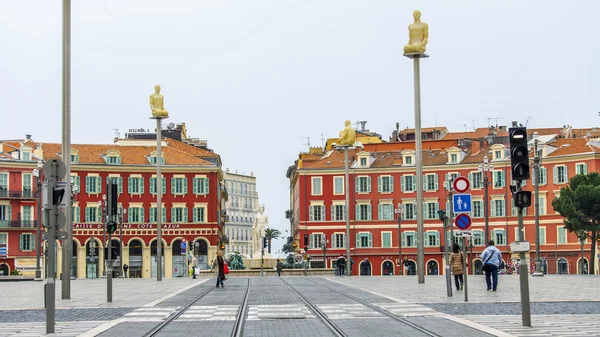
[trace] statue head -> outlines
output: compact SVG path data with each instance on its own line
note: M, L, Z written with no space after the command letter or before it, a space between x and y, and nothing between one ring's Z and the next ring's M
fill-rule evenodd
M155 88L156 93L160 93L161 88L160 85L156 85Z
M346 120L345 122L345 126L348 127L351 125L351 121L350 120Z
M259 213L263 213L264 211L264 205L260 205L259 208Z
M416 21L420 20L421 14L422 13L418 10L415 10L413 13L413 17L415 21Z

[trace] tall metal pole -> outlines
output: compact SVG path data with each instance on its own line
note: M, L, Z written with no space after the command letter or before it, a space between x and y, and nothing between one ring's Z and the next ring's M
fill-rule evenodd
M445 258L446 262L445 271L445 276L447 291L447 297L453 297L452 290L451 275L451 270L449 252L449 247L447 239L447 231L449 223L449 218L444 213L443 222L443 237L445 249Z
M157 190L157 261L157 281L162 281L162 199L162 174L161 170L162 162L162 146L161 117L154 117L156 120L156 133L157 147L156 154L157 176L155 185Z
M540 250L540 235L539 208L539 173L540 159L538 151L538 142L537 138L534 142L534 166L535 182L534 186L535 198L535 216L536 238L536 250L535 271L532 276L544 276L544 275L541 269Z
M123 246L124 248L123 241L123 218L125 213L123 208L120 208L119 219L120 222L119 227L120 248L119 265L119 275L123 275L124 277L123 264Z
M519 265L520 289L521 300L522 314L522 325L525 326L531 327L530 299L529 293L528 274L528 268L525 254L524 250L519 253L520 260ZM524 234L523 217L523 209L518 207L518 218L519 238L519 242L525 242Z
M38 220L36 232L36 263L35 280L42 280L41 273L41 234L42 216L43 218L42 211L42 205L41 174L41 169L37 169L36 183L37 189L37 208Z
M63 92L62 103L63 112L62 113L62 158L66 168L65 180L69 182L71 174L71 162L70 158L71 150L71 123L70 119L71 103L71 6L71 0L63 0L63 41L62 88ZM67 234L65 239L63 239L62 270L61 295L62 299L70 299L71 287L70 288L71 275L72 253L72 221L71 214L72 210L69 206L64 209L66 220L65 229ZM64 192L71 194L70 184L66 184L70 189Z
M484 171L483 169L482 173L484 176L483 180L484 186L484 206L485 228L485 235L484 244L487 245L487 244L491 239L490 240L489 223L489 183L488 172L484 166Z
M346 213L346 265L346 272L347 276L352 276L352 269L350 244L351 240L350 233L350 197L349 169L348 149L347 145L344 149L344 156L345 178L345 193L346 199L345 203Z
M464 280L464 301L467 302L468 300L468 281L467 264L467 260L463 258L463 266L464 276L463 274ZM468 240L470 239L468 237L464 237L463 246L462 248L463 256L466 256Z
M399 210L398 219L397 218L398 224L398 230L399 250L399 259L398 257L399 265L399 275L403 275L403 268L402 253L402 249L401 230L401 225L402 219L401 210Z

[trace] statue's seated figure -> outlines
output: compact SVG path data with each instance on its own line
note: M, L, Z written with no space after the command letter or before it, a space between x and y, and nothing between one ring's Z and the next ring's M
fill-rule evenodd
M404 54L417 53L423 53L426 51L426 47L428 40L428 24L420 21L421 12L417 10L413 12L414 22L408 26L409 32L409 40L408 44L404 46Z
M161 89L160 85L156 85L155 88L155 93L153 93L150 97L150 105L153 117L168 117L168 113L164 108L164 96L159 93Z
M340 136L336 145L341 146L352 146L355 142L356 137L356 133L355 129L350 126L351 125L351 121L346 119L345 124L345 128L341 131L340 132Z

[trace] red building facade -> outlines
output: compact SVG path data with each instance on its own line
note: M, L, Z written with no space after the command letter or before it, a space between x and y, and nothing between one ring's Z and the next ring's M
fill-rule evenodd
M142 139L120 139L109 145L83 145L73 144L70 156L73 191L73 238L72 275L79 278L96 278L104 273L107 254L108 238L103 229L103 215L106 210L103 197L106 193L106 184L109 179L118 185L118 200L122 225L113 235L113 268L119 271L125 263L129 268L129 277L155 277L157 268L156 251L156 189L162 187L162 236L164 277L185 276L191 265L206 269L222 238L223 228L221 205L226 195L222 182L221 163L219 155L209 150L169 138L163 138L163 184L156 183L156 166L155 141ZM0 204L6 209L0 213L0 239L8 243L8 254L4 259L0 256L0 267L6 274L16 269L25 275L33 275L35 268L35 227L39 218L36 209L35 179L30 177L38 162L63 157L60 144L36 143L30 140L2 142L2 150L5 160L0 160L0 192L6 175L8 180L7 191L23 191L18 198L16 192L0 194ZM56 270L60 271L62 263L62 243L58 245Z
M346 216L350 216L350 250L354 261L353 274L367 275L416 274L417 246L415 157L414 142L367 144L350 152L350 196L349 215L345 210L344 152L332 150L324 151L313 150L308 154L303 154L288 171L291 192L292 230L299 249L309 253L312 267L333 267L332 262L341 254L346 254ZM425 274L442 274L445 266L443 226L437 215L440 209L450 209L445 181L462 175L471 182L473 234L469 244L468 258L475 274L482 273L479 256L486 245L484 207L484 174L489 178L488 192L490 236L502 253L505 262L515 262L519 255L510 251L510 243L517 240L517 210L513 207L510 189L510 160L507 145L500 142L492 144L475 139L453 138L450 132L440 141L423 141L424 222ZM584 243L585 259L581 265L581 245L576 236L564 228L563 218L552 209L552 201L575 174L598 171L600 144L587 137L563 138L559 135L548 135L539 138L538 145L542 152L542 163L540 171L540 254L544 259L546 272L569 274L587 272L591 246L590 240ZM524 219L525 239L532 243L532 251L526 257L532 263L535 258L535 237L534 204L526 210ZM481 172L477 169L484 161L485 156L493 169ZM533 191L532 180L528 180L524 189ZM304 240L305 233L309 237L306 247ZM453 145L448 147L448 139L453 139ZM400 214L402 219L399 227L398 220ZM323 264L324 254L327 262Z

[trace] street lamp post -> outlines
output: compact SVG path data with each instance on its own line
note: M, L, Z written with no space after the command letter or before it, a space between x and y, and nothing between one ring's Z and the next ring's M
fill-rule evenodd
M42 280L41 273L41 237L42 213L42 198L41 189L42 183L40 175L43 166L43 162L41 160L37 162L37 169L33 169L33 175L36 179L37 197L37 209L38 219L36 233L36 263L35 280Z
M106 216L106 212L105 208L106 204L106 195L102 195L102 200L98 200L98 206L100 209L101 213L100 220L103 226L103 246L106 247ZM101 261L103 262L102 274L100 275L105 276L106 276L106 265L105 261ZM106 260L106 256L104 256L104 260Z
M119 226L120 246L120 263L119 274L124 276L123 265L123 247L124 249L123 240L123 219L126 213L127 213L127 209L122 207L120 208L119 209Z
M443 238L444 242L445 256L446 264L444 273L446 282L447 294L448 297L453 297L452 292L451 275L450 277L451 271L448 242L447 239L447 232L448 222L449 218L448 218L446 210L438 210L438 216L443 225L443 234L444 232Z
M321 244L323 252L324 266L324 268L327 268L326 255L326 247L328 239L327 241L324 234L321 239Z
M489 160L487 156L484 156L483 161L484 159L483 165L478 165L478 171L482 174L484 191L484 206L485 228L485 237L484 241L486 245L490 241L489 222L489 190L488 190L490 182L489 180L488 173L493 171L493 165L489 164Z
M402 212L401 208L398 208L393 211L397 214L398 230L398 239L399 247L398 264L399 272L398 270L398 275L403 275L403 271L402 264L403 266L401 254L402 256L402 243L401 230L402 216Z
M535 271L532 276L544 276L544 275L541 269L540 250L540 232L539 225L540 227L539 216L539 176L541 158L541 154L538 150L538 134L536 131L533 135L534 143L534 173L535 211L535 217L536 239L536 252L535 267Z
M163 268L162 263L163 259L162 254L162 192L162 138L161 121L168 118L168 116L154 116L150 118L156 120L156 172L157 170L155 187L156 186L157 214L156 218L157 224L157 251L156 255L157 261L157 281L162 281L162 276Z
M70 220L72 225L74 218L74 212L73 205L77 195L79 191L79 186L75 184L75 180L73 176L71 176L70 178L70 182L71 190L70 188L71 194L70 201L71 218ZM69 261L71 261L71 272L72 270L72 248L71 250L71 256L69 256ZM75 265L75 275L70 275L77 277L76 272L77 268ZM72 246L72 239L70 243L71 248Z

